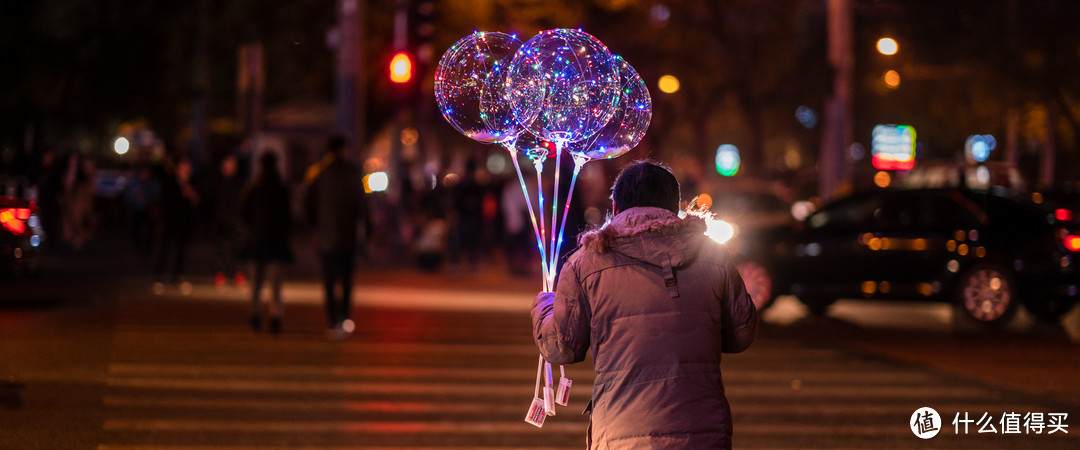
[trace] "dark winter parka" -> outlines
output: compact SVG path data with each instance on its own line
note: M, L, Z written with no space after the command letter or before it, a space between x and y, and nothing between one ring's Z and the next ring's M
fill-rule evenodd
M725 396L720 369L721 352L742 352L753 342L760 320L727 249L704 236L705 222L695 215L682 218L663 208L639 207L620 212L604 228L581 237L581 247L571 256L561 273L555 294L538 294L532 312L534 337L542 355L550 362L564 364L583 361L591 346L596 374L591 405L590 448L666 448L679 449L724 448L731 447L731 412Z
M240 215L247 228L247 241L241 251L241 256L254 261L292 262L294 258L290 245L291 223L291 206L289 189L281 179L274 175L263 174L245 186L240 196Z

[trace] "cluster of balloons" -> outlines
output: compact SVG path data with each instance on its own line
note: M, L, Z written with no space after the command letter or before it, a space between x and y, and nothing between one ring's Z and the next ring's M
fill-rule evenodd
M614 55L596 38L578 29L553 29L543 31L523 43L513 35L497 32L475 32L461 39L443 54L435 73L435 95L443 117L461 133L479 142L501 144L510 151L524 195L530 197L517 160L519 152L528 155L537 170L539 225L530 198L529 207L542 263L545 291L554 288L556 260L560 250L569 198L564 206L563 225L557 228L560 157L565 149L576 162L568 191L572 192L580 169L588 160L617 158L635 147L643 137L651 119L652 109L650 93L640 75L622 58ZM555 144L555 197L551 205L551 236L544 227L544 199L540 175L544 161L553 154L548 147ZM551 259L546 258L549 244Z
M622 58L614 55L596 38L578 29L554 29L541 32L524 43L512 35L495 32L475 32L461 39L443 54L435 73L435 95L444 118L461 133L479 142L502 144L510 153L527 203L540 255L544 291L554 291L556 266L570 201L568 193L562 212L562 224L557 229L560 160L563 149L572 156L575 164L568 192L572 193L580 169L589 160L620 157L636 146L643 137L651 119L651 98L644 82L636 71ZM552 388L551 365L539 358L535 397L525 421L541 427L545 416L554 415L554 403L565 405L571 383L561 368L558 396ZM555 143L555 168L550 237L544 227L543 162L551 155L547 143ZM538 219L517 159L518 151L524 151L537 169ZM544 382L543 397L540 390L542 378Z
M589 34L577 29L554 29L543 31L522 44L514 35L496 32L475 32L461 39L443 54L435 73L435 95L443 116L456 129L466 136L483 143L499 143L510 149L531 149L528 145L516 146L517 140L554 142L558 148L567 150L578 161L618 157L635 147L643 137L651 118L651 98L643 80L625 60L612 54L604 44ZM540 152L533 152L534 161Z

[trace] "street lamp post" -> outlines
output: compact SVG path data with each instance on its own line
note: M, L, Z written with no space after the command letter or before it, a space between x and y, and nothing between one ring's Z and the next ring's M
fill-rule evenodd
M848 161L845 151L853 140L851 112L852 94L852 77L854 65L854 54L852 50L853 21L851 0L828 0L827 10L828 30L828 58L833 70L833 89L827 100L819 166L819 196L824 202L833 199L838 193L842 179L847 171Z

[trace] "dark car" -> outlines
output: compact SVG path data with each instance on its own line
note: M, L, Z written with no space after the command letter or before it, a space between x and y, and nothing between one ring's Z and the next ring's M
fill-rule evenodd
M37 272L39 267L39 251L43 238L43 233L34 203L23 198L10 196L0 196L0 275L13 276L31 275Z
M986 192L957 189L917 189L913 190L883 190L855 195L833 202L807 218L793 235L778 241L770 255L776 294L795 294L812 312L820 313L839 298L896 299L924 299L954 302L975 320L992 325L1006 322L1021 304L1041 318L1058 318L1075 304L1080 277L1075 260L1080 251L1080 227L1061 213L1032 202Z
M716 216L709 223L709 236L726 245L736 260L741 277L757 308L762 311L770 306L775 298L772 270L766 259L770 244L775 242L780 237L788 234L794 221L791 211L791 203L766 189L754 190L724 188L717 191L716 195L698 197L707 199L707 208Z

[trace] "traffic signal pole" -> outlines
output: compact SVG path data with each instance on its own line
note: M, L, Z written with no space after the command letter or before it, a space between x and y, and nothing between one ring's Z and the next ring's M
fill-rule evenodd
M337 54L336 69L336 98L337 132L346 137L350 143L350 152L358 151L366 143L366 103L364 59L363 51L364 45L363 20L367 0L338 0Z
M854 54L852 48L853 21L851 0L828 0L827 8L828 44L828 58L833 71L833 87L825 106L825 119L818 165L819 185L818 194L823 202L837 197L847 172L848 160L846 150L853 140L851 107L852 103L852 80L854 65Z
M391 136L391 151L389 156L388 167L389 180L388 193L392 202L396 203L400 201L403 174L401 170L401 158L402 148L401 135L405 125L406 117L406 109L401 101L396 101L394 106L395 110L394 126ZM408 0L395 0L395 7L393 37L393 51L398 52L407 51L408 11ZM411 82L413 80L406 80L403 84ZM410 75L413 69L409 67Z

